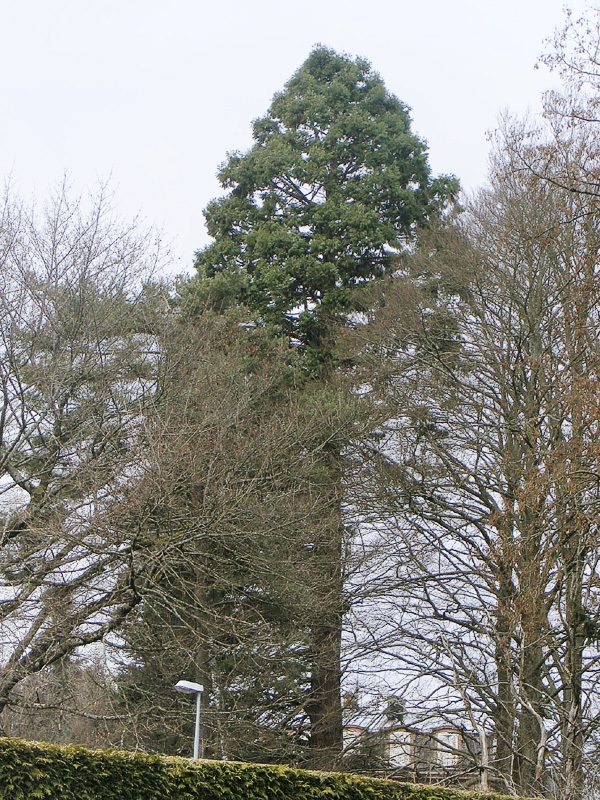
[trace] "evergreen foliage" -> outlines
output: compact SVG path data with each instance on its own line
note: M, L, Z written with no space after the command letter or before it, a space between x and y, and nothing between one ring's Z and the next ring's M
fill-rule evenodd
M332 318L355 307L352 290L386 274L395 254L457 188L454 178L431 179L424 142L411 131L408 108L387 91L381 79L362 58L354 60L319 45L276 97L265 117L254 122L254 146L247 154L233 154L220 170L219 180L229 194L210 203L205 213L213 243L196 255L199 276L194 295L219 307L235 303L255 309L264 323L302 343L314 354L323 356L324 340Z
M193 678L204 685L201 742L204 756L258 761L302 763L309 736L306 707L310 690L309 648L311 623L323 616L323 593L330 588L314 555L315 544L329 539L332 516L337 521L339 503L322 489L330 478L323 454L323 440L339 447L359 422L357 399L349 392L340 392L335 403L318 381L295 381L302 374L292 366L297 351L273 339L263 328L239 326L240 315L205 313L193 326L179 325L161 343L167 362L172 363L155 415L146 417L146 474L136 499L149 539L162 542L151 587L123 630L128 653L117 680L124 698L121 712L131 717L123 743L153 751L187 755L193 728L193 708L172 690L175 676Z
M320 386L320 400L334 409L344 404L339 393L337 344L348 315L369 306L362 290L394 269L395 256L407 248L417 230L439 214L458 187L454 178L431 179L425 143L412 132L408 108L387 91L381 79L362 58L355 60L318 45L271 105L265 117L254 122L254 146L245 154L232 154L218 174L227 195L210 203L205 213L213 243L196 255L197 278L183 291L184 308L190 311L244 309L258 326L296 348L298 372L303 375L302 393L310 392L310 379ZM309 488L312 508L334 510L305 531L311 546L297 546L293 563L306 562L309 572L301 614L309 633L306 671L310 676L310 696L302 706L310 718L310 744L313 754L312 766L334 765L343 745L340 695L342 622L350 603L345 591L345 561L353 534L353 521L343 510L350 507L350 453L357 428L347 425L342 436L332 438L325 425L315 452L319 452L322 477ZM351 396L354 389L344 386L343 393ZM299 449L301 458L310 451Z
M0 742L0 783L4 800L29 800L33 798L60 797L64 800L172 800L305 800L426 800L466 800L484 797L488 800L499 800L503 795L469 793L437 787L427 787L340 774L329 774L262 765L203 761L193 762L182 759L109 751L93 751L78 747L64 747L2 738Z

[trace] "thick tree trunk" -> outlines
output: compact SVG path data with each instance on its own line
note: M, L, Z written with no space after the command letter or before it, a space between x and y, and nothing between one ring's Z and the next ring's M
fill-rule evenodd
M518 564L520 589L519 594L520 609L519 624L521 645L520 664L520 713L516 749L517 757L516 762L515 785L520 794L526 796L539 796L547 793L544 783L545 779L546 733L544 720L547 697L543 682L542 671L546 655L545 647L548 628L548 621L545 610L546 602L546 581L538 557L542 549L542 537L539 528L536 510L531 506L523 509L521 513L521 526L520 559Z
M496 621L496 640L495 655L497 678L498 682L494 725L496 733L494 772L503 779L507 787L512 786L514 753L513 744L515 717L512 669L510 607L512 591L512 584L510 580L510 570L499 568L498 607Z
M341 662L342 625L344 610L343 577L343 558L344 528L342 518L341 460L339 450L333 447L327 451L327 478L330 485L322 487L326 498L325 522L313 549L314 568L313 577L316 602L310 638L311 695L307 708L311 729L310 741L311 749L310 761L313 766L324 768L333 768L342 749Z
M583 563L581 537L577 531L573 531L566 552L567 567L565 609L567 636L565 659L565 684L563 692L563 710L562 745L564 764L564 784L563 796L564 800L580 800L583 792L583 764L582 760L583 740L582 713L582 682L586 613L582 603L583 589Z
M314 627L312 634L312 650L311 699L308 709L311 726L311 739L312 759L315 766L328 767L333 766L342 748L342 722L340 689L341 681L340 658L341 634L341 614L337 621L331 614L327 614L328 620Z
M543 692L541 682L541 669L544 657L540 641L540 629L535 626L535 618L533 618L531 630L523 632L523 651L521 661L521 671L520 690L522 694L516 750L516 756L514 782L519 794L525 796L539 796L544 794L543 780L544 776L544 759L540 759L540 745L543 735L540 725L543 715Z

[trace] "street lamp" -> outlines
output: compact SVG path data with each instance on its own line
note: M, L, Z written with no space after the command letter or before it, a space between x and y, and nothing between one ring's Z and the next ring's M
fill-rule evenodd
M196 693L196 716L195 725L194 748L194 753L193 758L198 760L199 754L200 720L200 715L201 695L204 690L203 685L185 680L180 680L175 686L175 690L186 693Z

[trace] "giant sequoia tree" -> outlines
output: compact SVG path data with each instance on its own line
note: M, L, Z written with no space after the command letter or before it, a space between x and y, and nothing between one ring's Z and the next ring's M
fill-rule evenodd
M247 307L259 323L298 347L306 374L326 385L335 371L335 327L348 313L361 308L361 288L386 274L397 254L446 200L456 183L451 179L431 180L424 142L412 133L407 108L388 91L366 61L344 57L324 47L317 47L272 103L266 116L254 122L254 146L245 154L233 154L220 170L220 180L228 194L207 206L207 227L215 241L196 255L198 277L187 298L220 309L234 304ZM345 612L343 554L348 535L344 525L344 450L338 439L323 440L320 450L324 480L313 496L314 507L339 508L326 530L315 534L313 546L305 555L311 565L320 600L308 623L311 630L309 665L311 692L305 706L311 722L311 744L327 764L341 745L340 658L342 619Z
M214 242L196 255L200 284L216 304L234 300L257 310L264 322L300 341L310 350L326 356L326 335L332 318L355 307L357 297L352 290L386 274L393 253L398 252L454 186L454 180L431 180L424 143L411 130L407 107L387 91L380 77L362 60L355 61L318 46L273 102L266 116L254 122L254 147L246 154L233 154L218 175L228 195L211 203L206 210L207 225Z

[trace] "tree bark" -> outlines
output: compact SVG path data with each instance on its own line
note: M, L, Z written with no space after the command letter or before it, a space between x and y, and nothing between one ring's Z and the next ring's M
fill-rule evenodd
M344 611L343 570L344 525L342 518L342 483L341 456L337 446L326 447L326 478L329 484L323 487L325 512L328 524L324 525L313 551L314 567L314 588L319 601L315 608L315 614L310 637L311 647L310 651L311 673L310 699L307 706L311 727L310 743L311 747L311 761L315 767L333 768L342 748L341 659L342 624Z

